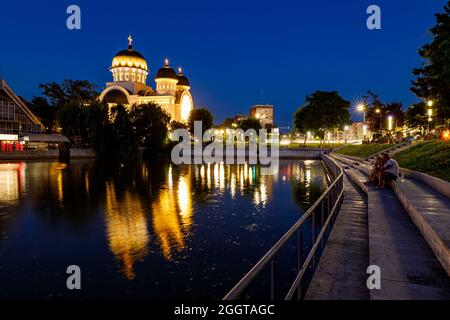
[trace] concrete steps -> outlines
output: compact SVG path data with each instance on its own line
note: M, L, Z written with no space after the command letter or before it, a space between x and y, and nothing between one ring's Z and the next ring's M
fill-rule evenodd
M450 299L450 280L433 252L427 244L424 237L406 211L394 192L388 189L378 189L365 184L369 170L368 164L355 161L337 156L336 158L345 169L347 176L367 194L368 212L369 265L378 265L381 269L381 280L382 286L381 290L370 290L370 298L374 300L385 299ZM435 195L436 203L442 205L444 200ZM420 192L424 193L427 188L421 188Z

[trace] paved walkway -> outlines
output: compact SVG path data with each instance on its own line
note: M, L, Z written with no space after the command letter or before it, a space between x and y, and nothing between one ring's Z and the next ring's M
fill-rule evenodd
M364 225L359 225L358 233L345 225L354 219L361 218L360 206L355 206L355 187L347 181L345 185L344 202L330 237L319 263L318 268L307 292L305 299L450 299L450 279L392 190L367 187L362 184L368 179L364 174L341 163L345 169L346 173L354 179L367 193L368 204L366 213L367 217L367 223L366 230L361 229ZM403 189L417 200L417 206L425 200L420 198L424 196L428 205L437 210L428 210L435 220L439 219L439 210L444 210L448 197L441 198L439 192L431 198L432 192L425 193L427 186L410 181L401 185ZM335 244L339 240L344 244L343 237L351 237L354 233L359 235L365 232L368 236L367 255L367 264L363 265L362 253L358 251L346 250ZM368 265L380 265L381 273L381 290L371 290L365 298L364 291L368 292L365 285L365 281L368 276L365 272ZM367 168L356 167L367 173ZM450 229L444 227L442 235Z
M368 249L369 242L368 237L367 222L367 203L366 196L361 192L345 177L344 182L344 199L340 211L326 245L318 266L315 272L305 297L306 300L337 300L341 299L350 300L369 300L369 291L365 285L367 277L366 270L369 262Z
M369 259L371 265L378 265L381 270L381 290L371 290L371 299L377 300L410 299L450 299L450 280L444 270L392 190L384 189L369 188L368 199L369 241Z

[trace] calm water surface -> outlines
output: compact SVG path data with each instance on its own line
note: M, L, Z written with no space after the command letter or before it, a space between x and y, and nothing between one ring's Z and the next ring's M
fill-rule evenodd
M93 161L74 161L69 165L52 162L30 162L0 163L0 298L151 298L156 299L193 298L221 298L288 229L319 196L326 186L326 178L320 161L298 161L280 162L277 175L261 176L259 166L241 165L207 165L177 166L169 164L142 164L132 167L109 168ZM70 291L66 289L66 267L74 264L80 266L82 273L82 289Z

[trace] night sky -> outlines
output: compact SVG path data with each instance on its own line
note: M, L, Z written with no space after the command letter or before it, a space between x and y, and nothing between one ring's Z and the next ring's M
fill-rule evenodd
M434 14L443 10L446 0L372 0L256 1L235 0L219 1L97 1L3 1L0 8L1 45L0 49L0 73L17 94L29 99L39 94L37 83L75 79L86 79L96 84L101 92L105 82L113 80L108 68L115 53L127 47L127 37L130 32L134 39L134 48L143 54L149 64L150 72L148 84L154 87L153 77L166 56L174 67L182 66L191 82L193 97L197 107L205 106L213 111L217 122L239 113L247 113L252 104L265 103L275 104L275 120L278 125L290 125L293 113L304 101L306 95L316 90L338 90L347 100L356 101L369 89L378 93L384 101L401 101L407 106L417 99L409 90L412 77L411 70L421 62L416 50L431 40L430 28L435 22ZM371 31L366 28L366 8L372 4L380 5L382 12L382 31ZM73 31L66 29L66 7L71 4L80 5L82 14L82 29Z

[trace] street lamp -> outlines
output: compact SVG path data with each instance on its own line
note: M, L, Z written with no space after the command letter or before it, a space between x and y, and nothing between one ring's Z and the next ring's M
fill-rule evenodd
M363 140L366 141L366 135L368 126L365 124L363 124Z
M377 108L376 110L375 108L375 113L380 114L381 113L381 109Z
M394 116L390 115L388 117L388 131L392 131L393 127L393 117Z
M433 112L432 108L434 103L432 100L428 100L427 104L428 108L427 112L428 118L428 133L430 133L431 128L431 124L432 120Z
M366 114L365 105L363 103L359 103L356 107L357 111L362 112L363 112L363 122L365 122L365 118Z

